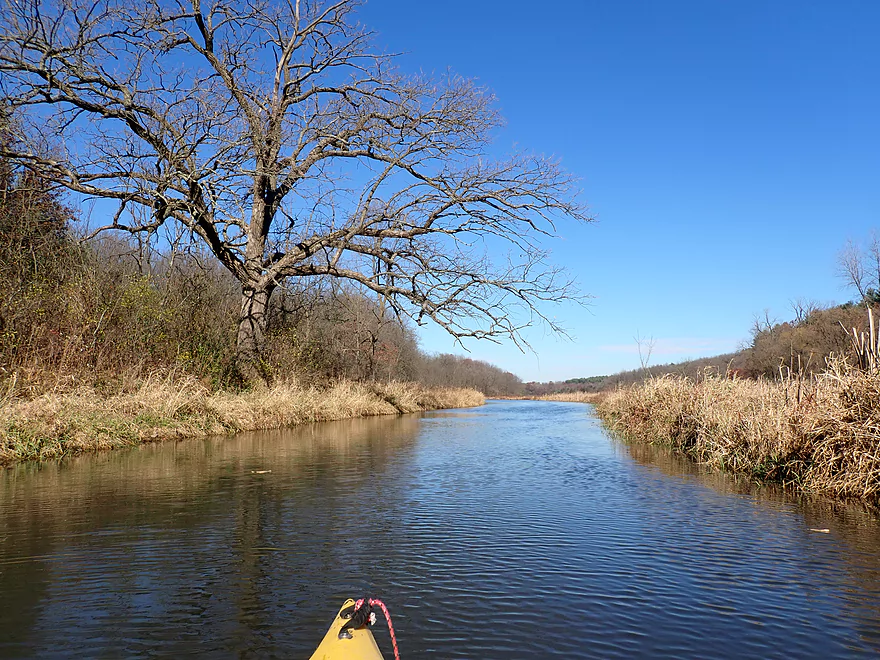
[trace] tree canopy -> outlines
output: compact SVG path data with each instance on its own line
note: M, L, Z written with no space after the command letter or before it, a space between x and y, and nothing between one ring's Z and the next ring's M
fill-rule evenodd
M422 323L430 318L456 337L523 340L522 329L539 319L561 330L543 311L543 303L578 296L564 272L549 263L542 239L555 234L558 219L589 220L572 177L553 160L521 152L499 160L489 156L492 137L502 122L490 93L470 80L449 74L441 78L404 75L395 69L393 58L374 51L369 32L354 20L355 2L245 1L5 0L0 25L0 90L14 139L1 147L3 155L78 195L114 201L115 213L97 231L114 230L152 236L167 223L177 223L213 254L241 285L242 299L237 344L241 364L256 373L264 344L270 295L291 278L340 278L379 296L394 312Z

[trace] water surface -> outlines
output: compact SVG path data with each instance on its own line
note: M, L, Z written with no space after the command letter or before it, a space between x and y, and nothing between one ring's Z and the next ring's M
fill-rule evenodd
M403 658L690 657L843 657L880 652L880 523L870 511L825 500L798 500L771 488L756 488L722 475L704 475L697 466L650 448L628 448L609 439L582 404L495 401L479 409L320 424L295 429L141 447L42 465L23 465L0 473L0 657L309 657L343 598L366 594L382 596L391 608ZM379 646L390 652L387 635L377 627Z

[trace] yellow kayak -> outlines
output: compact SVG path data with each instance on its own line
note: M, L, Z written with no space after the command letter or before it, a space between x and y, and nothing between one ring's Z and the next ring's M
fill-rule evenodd
M311 657L311 660L384 660L370 629L366 626L355 629L349 628L340 639L340 632L351 617L350 613L354 608L356 602L352 599L348 599L342 606L321 643Z

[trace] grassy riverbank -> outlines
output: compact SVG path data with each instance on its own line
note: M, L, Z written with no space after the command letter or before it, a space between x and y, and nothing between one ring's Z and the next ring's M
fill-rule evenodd
M586 403L590 403L594 404L599 402L606 394L602 392L565 392L561 393L550 394L534 397L535 400L571 402Z
M597 413L609 428L627 440L670 446L698 461L723 470L747 474L757 479L773 481L808 492L876 500L880 493L880 374L851 368L844 362L835 360L825 372L811 379L770 382L711 376L695 380L679 377L654 378L640 384L609 393L597 404Z
M428 388L412 383L356 383L343 381L324 389L286 384L241 393L211 392L194 378L149 379L128 391L106 396L88 388L61 393L47 393L31 398L0 394L0 465L26 460L54 458L89 451L129 446L145 442L291 426L309 422L483 405L484 396L475 390L452 388Z

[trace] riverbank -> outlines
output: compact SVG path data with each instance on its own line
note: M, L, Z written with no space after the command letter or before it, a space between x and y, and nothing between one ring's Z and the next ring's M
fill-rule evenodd
M721 470L747 474L755 479L775 482L807 492L876 501L880 493L880 374L850 368L842 361L833 362L827 371L811 379L778 382L745 380L710 375L697 380L668 376L608 393L597 403L596 412L607 427L625 440L669 446L695 460Z
M605 392L570 392L564 393L551 394L534 397L534 400L553 401L574 402L596 404L605 396Z
M287 427L310 422L415 412L427 410L478 406L484 403L484 396L475 390L451 388L426 388L416 383L357 383L344 381L323 389L286 384L239 393L210 392L196 379L154 379L145 381L131 391L105 396L90 388L26 398L12 396L0 397L0 466L20 461L50 459L84 452L130 446L146 442Z

